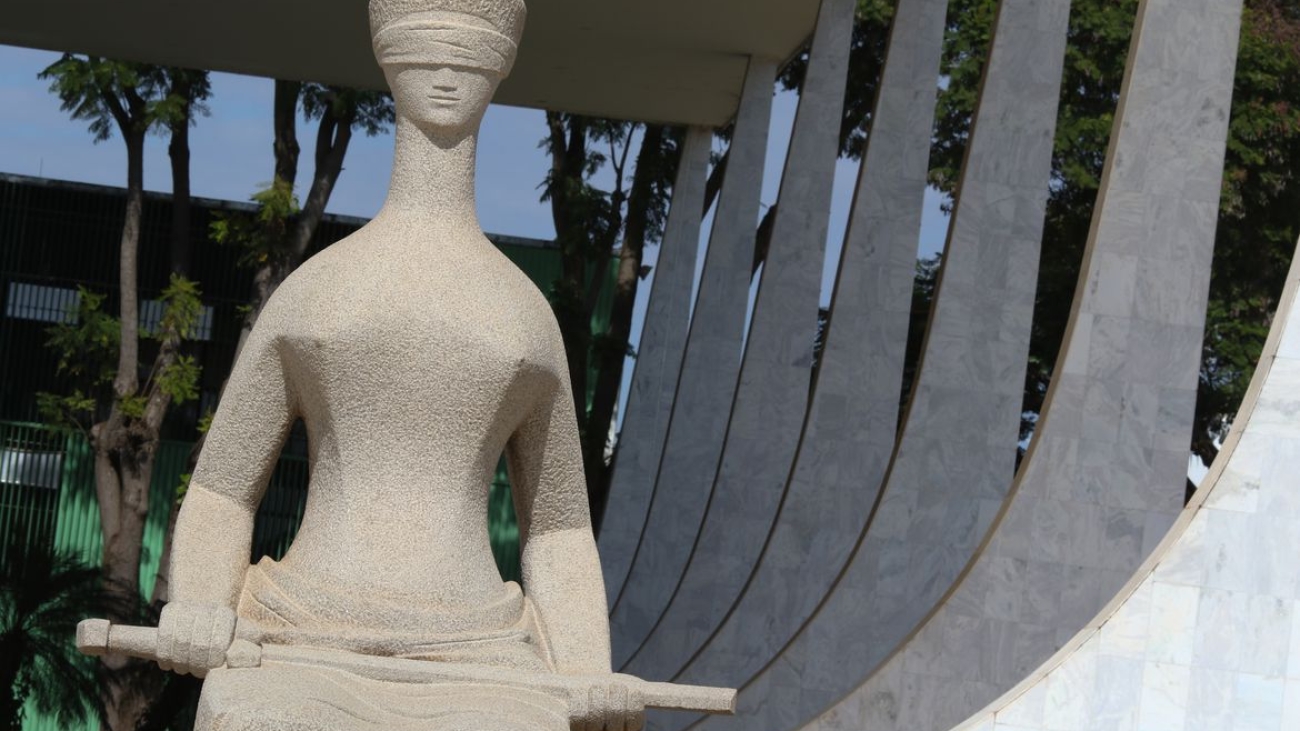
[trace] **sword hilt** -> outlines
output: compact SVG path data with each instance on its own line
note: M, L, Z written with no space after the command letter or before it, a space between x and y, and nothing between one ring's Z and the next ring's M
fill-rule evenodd
M226 652L226 668L258 668L264 659L276 662L328 666L361 674L396 671L414 680L433 682L493 682L537 690L565 698L571 707L582 704L589 689L608 685L612 682L624 684L650 707L720 714L734 714L736 691L731 689L646 681L634 676L615 674L604 676L574 676L525 673L499 668L395 658L352 655L346 652L283 646L262 646L237 638ZM87 619L78 624L76 640L78 651L93 656L116 653L147 660L157 660L158 632L156 628L119 625L103 619Z

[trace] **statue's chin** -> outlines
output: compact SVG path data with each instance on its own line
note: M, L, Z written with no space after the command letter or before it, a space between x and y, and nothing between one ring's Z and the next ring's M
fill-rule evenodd
M477 131L482 115L475 110L445 110L447 111L429 112L407 116L407 119L427 135L434 137L445 138L452 137L457 138L470 135Z

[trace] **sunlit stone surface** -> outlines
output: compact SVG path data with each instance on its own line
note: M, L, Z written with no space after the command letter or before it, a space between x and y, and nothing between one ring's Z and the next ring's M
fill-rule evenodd
M891 29L890 48L861 168L832 305L835 317L829 328L796 463L770 540L744 592L717 631L676 677L687 683L702 678L710 682L743 684L779 653L826 594L845 563L874 503L895 441L918 240L930 154L931 128L925 120L933 119L947 0L906 0L898 5ZM679 729L698 719L685 714L650 714L652 728ZM754 701L747 696L740 701L748 709Z
M815 332L840 126L856 0L823 0L794 125L771 235L721 459L705 519L689 563L656 625L623 669L646 677L666 679L674 676L715 629L745 585L771 531L800 438L801 428L808 405L813 345L807 334Z
M625 587L612 604L610 612L615 667L620 667L635 651L665 608L689 559L704 513L726 434L726 427L739 376L754 248L776 70L776 62L752 58L737 120L689 333L668 434L658 472L654 496Z
M1167 540L1113 603L1050 662L990 708L958 728L962 731L1086 731L1101 728L1133 728L1172 731L1300 728L1300 577L1295 560L1300 554L1300 498L1294 477L1300 472L1300 310L1300 258L1296 259L1254 382L1215 465Z
M688 330L707 172L713 136L711 129L695 127L688 131L673 192L672 204L655 268L653 283L622 428L599 545L608 603L612 606L623 587L645 527L674 404Z
M496 86L510 71L524 23L523 0L372 0L369 9L376 56L394 94L398 122L392 186L385 206L372 223L303 264L276 292L264 310L230 378L180 514L171 566L172 600L161 614L155 653L162 667L205 676L197 729L568 729L571 723L591 729L636 726L643 701L637 688L612 676L605 594L590 521L573 399L560 331L544 295L483 236L476 217L473 178L478 127ZM254 517L285 436L299 417L308 430L312 482L302 527L284 558L248 565ZM504 450L522 528L522 567L528 591L499 577L486 534L487 487ZM511 681L430 682L428 675L450 665L510 673ZM553 691L557 676L592 678L578 695Z
M1007 506L992 535L955 590L889 662L811 726L822 731L863 728L943 731L1006 691L1044 661L1096 613L1150 553L1180 510L1183 496L1236 53L1240 3L1149 0L1141 4L1128 73L1068 334L1035 437Z

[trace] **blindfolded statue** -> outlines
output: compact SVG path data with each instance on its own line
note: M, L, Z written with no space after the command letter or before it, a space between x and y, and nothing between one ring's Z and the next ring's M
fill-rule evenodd
M170 598L156 630L85 621L77 640L91 654L114 652L156 659L165 669L205 676L196 728L202 731L293 729L423 729L477 731L630 730L640 726L644 704L726 712L731 692L647 683L611 672L605 597L588 511L574 405L560 333L544 295L481 234L474 203L475 148L480 121L499 82L513 66L526 13L522 0L373 0L369 10L375 53L394 95L397 116L395 161L388 199L373 222L309 260L280 286L261 313L229 380L179 516L171 559ZM299 419L307 429L311 477L302 527L284 558L249 564L254 519L286 436ZM520 528L525 589L500 578L488 544L487 492L500 454L506 454Z

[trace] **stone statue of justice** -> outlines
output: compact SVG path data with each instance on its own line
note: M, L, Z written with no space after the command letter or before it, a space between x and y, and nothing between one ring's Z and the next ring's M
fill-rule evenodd
M308 261L279 288L262 312L230 378L179 516L171 562L171 598L155 630L83 621L77 645L90 654L117 652L155 660L165 669L205 677L195 729L230 731L282 729L434 729L452 731L632 731L641 725L645 706L730 713L734 691L646 682L612 672L605 594L588 512L576 420L561 335L545 296L481 233L473 195L478 128L494 91L513 65L526 14L523 0L371 0L369 11L375 53L396 101L396 155L387 202L372 223ZM312 476L301 530L283 560L248 563L255 515L287 433L298 418L306 424ZM488 487L501 453L506 453L520 523L524 588L500 578L489 547L486 516Z

